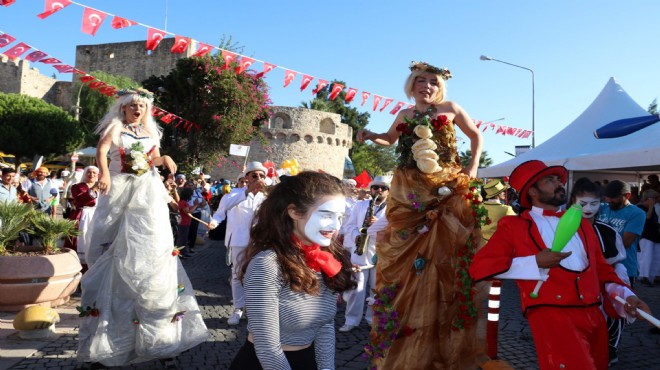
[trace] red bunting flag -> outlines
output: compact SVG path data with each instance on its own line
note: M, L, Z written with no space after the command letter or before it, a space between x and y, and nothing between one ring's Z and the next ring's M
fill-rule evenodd
M344 85L336 83L334 83L330 94L329 97L331 100L335 100L336 98L339 94L344 88Z
M78 78L82 83L86 83L92 81L96 79L94 76L89 75L85 75Z
M20 57L23 54L28 51L32 47L22 42L18 44L9 49L2 53L3 54L7 56L9 58L13 60Z
M171 52L175 54L183 53L187 50L188 46L190 43L191 39L187 37L183 37L178 35L175 35L175 39L174 44L171 49Z
M505 131L503 126L499 125L497 125L496 134L504 134L505 136Z
M0 34L0 47L4 47L10 44L16 40L15 38L10 35L3 33L4 34Z
M165 114L165 111L164 111L160 108L154 106L152 110L152 115L157 118Z
M175 117L173 114L169 113L166 114L159 118L162 121L167 124L170 124Z
M198 45L197 51L192 56L201 57L207 54L213 50L213 46L209 44L201 43L201 41Z
M85 7L83 14L82 21L82 32L94 36L107 16L107 14L91 8Z
M73 66L63 64L61 65L53 65L54 68L60 73L72 73L74 68Z
M515 132L515 128L511 127L506 127L506 134L509 135L513 135Z
M36 62L46 57L47 55L46 53L37 50L32 52L25 57L25 60L32 62Z
M348 103L349 103L354 99L356 95L358 90L354 88L350 87L352 88L348 88L345 98L345 102Z
M328 85L328 81L321 79L319 79L317 85L317 87L311 92L315 95L319 93L322 90Z
M390 112L390 114L394 114L393 115L398 113L400 109L404 108L403 107L406 103L399 101L395 106Z
M371 94L369 92L363 91L361 95L362 95L362 101L361 106L365 106L364 105L370 96Z
M520 137L524 139L527 139L532 133L532 131L526 130L525 130L523 134Z
M246 70L253 64L255 60L253 58L245 57L246 56L242 57L239 63L239 66L235 68L235 72L238 74L242 73Z
M44 12L37 15L40 19L44 19L48 17L58 11L70 5L72 0L45 0Z
M165 36L165 32L154 28L149 28L148 30L148 34L146 44L146 50L152 51L156 49L156 48L163 39Z
M0 0L0 5L7 7L16 2L16 0Z
M383 112L386 107L391 103L393 102L393 99L389 98L386 98L386 99L383 105L379 111L382 112Z
M312 81L313 81L314 77L306 74L303 74L300 89L301 92L305 90Z
M101 81L95 81L90 83L89 83L88 87L91 89L99 89L108 85L105 82Z
M264 75L272 70L277 67L276 65L265 62L264 63L264 67L263 71L259 73L254 77L259 78L265 77L264 76Z
M374 95L373 101L374 99L372 110L375 111L380 103L382 97L378 95Z
M228 69L232 66L230 65L235 62L237 57L236 53L230 52L226 50L221 50L221 55L222 57L225 62L223 69Z
M297 72L286 69L285 72L284 87L287 87L295 78L297 74Z
M47 58L39 60L39 62L47 64L57 64L62 63L59 59L55 58Z
M79 74L84 74L82 75L86 74L86 72L75 68L71 71L74 73Z
M138 23L134 21L123 18L115 15L112 20L111 24L112 28L117 29L125 28L130 26L137 25Z

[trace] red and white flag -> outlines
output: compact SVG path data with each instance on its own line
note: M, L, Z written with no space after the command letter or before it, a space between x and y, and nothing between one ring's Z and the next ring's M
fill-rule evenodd
M223 69L228 69L230 68L232 63L236 61L237 56L236 53L230 52L226 50L222 50L221 55L225 63L223 67Z
M345 98L345 102L348 103L349 103L354 99L356 95L358 90L354 88L350 87L352 88L348 88Z
M16 0L0 0L0 5L5 6L7 7L16 2Z
M261 78L265 76L265 74L266 74L271 71L278 66L265 62L264 62L264 68L262 72L258 73L255 77L257 78Z
M245 56L243 57L242 57L239 63L239 66L235 68L235 73L240 74L242 73L246 70L253 64L255 60L251 58Z
M167 124L170 124L175 117L176 116L171 113L168 113L159 118L162 121Z
M317 85L317 87L311 92L315 95L317 94L327 86L329 82L327 80L319 79Z
M96 10L91 8L85 7L83 14L82 21L82 32L94 36L107 16L107 14Z
M71 4L71 0L45 0L44 12L37 15L40 19L44 19L48 17L58 11Z
M171 49L171 52L175 54L182 53L186 51L191 40L190 38L177 35L175 35L175 39L174 44Z
M386 98L386 99L383 105L379 111L382 112L383 112L386 107L391 103L393 102L393 99L389 98Z
M305 90L308 86L314 79L314 77L309 75L303 74L301 83L300 90L301 92Z
M382 99L382 97L378 95L374 95L373 100L373 105L372 110L375 111L380 103L380 102Z
M112 28L117 29L125 28L130 26L137 25L138 23L134 21L123 18L115 15L112 20L111 24Z
M105 82L101 81L95 81L90 83L89 83L88 87L91 89L99 89L108 85Z
M365 106L364 105L370 96L371 94L369 92L363 91L361 95L362 95L362 101L361 106Z
M25 57L25 60L32 62L36 62L46 57L47 55L46 53L37 50L32 52Z
M401 108L402 110L403 106L407 103L399 101L390 112L390 114L394 114L393 115L398 113Z
M74 68L74 67L70 65L63 64L61 65L53 65L54 68L60 73L72 73Z
M9 49L2 53L12 60L18 58L26 52L31 48L30 46L22 42L18 44Z
M57 64L62 63L59 59L55 58L47 58L39 60L39 62L46 64Z
M198 45L197 51L192 55L194 56L201 57L209 53L213 50L214 47L212 45L199 42Z
M297 74L297 72L286 69L285 72L284 87L287 87L295 78Z
M344 85L336 83L334 83L330 94L329 97L332 100L336 99L336 98L339 94L344 88Z
M499 125L497 125L496 134L501 134L505 135L505 128L503 126Z
M4 47L10 44L16 40L15 38L8 34L4 33L2 34L0 34L0 47Z
M94 76L88 75L83 75L85 76L80 76L79 79L82 83L86 83L92 81L96 79Z
M148 34L146 44L146 50L152 51L156 49L157 45L158 46L165 36L165 32L154 28L149 28L148 30Z
M532 131L526 130L521 134L521 136L520 137L524 139L528 138L532 133Z

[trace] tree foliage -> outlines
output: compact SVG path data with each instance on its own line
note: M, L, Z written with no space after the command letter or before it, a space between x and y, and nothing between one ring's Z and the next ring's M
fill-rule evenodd
M83 142L83 132L80 126L73 117L59 107L49 104L40 99L18 94L6 94L0 93L0 147L4 152L16 155L17 167L23 162L31 159L38 154L48 158L72 152Z
M386 147L370 143L368 144L358 144L353 147L353 153L352 158L356 173L358 174L365 170L372 176L377 176L392 172L395 168L397 164L397 155L395 152L395 146L390 146Z
M467 149L469 150L459 152L460 161L462 167L467 167L472 157L471 149ZM488 156L487 151L483 150L479 162L479 168L483 168L491 166L493 164L493 160Z
M96 146L99 139L98 135L94 135L94 129L116 98L107 96L102 94L97 90L89 88L89 84L82 84L79 80L74 79L72 102L75 110L75 106L78 105L78 92L80 97L80 106L79 120L84 133L84 146ZM90 73L98 79L118 88L119 89L140 86L137 82L127 77L114 75L99 71L94 71Z
M227 155L231 143L237 144L246 143L259 133L260 125L266 123L270 116L268 89L264 80L250 70L240 74L235 73L235 63L229 68L224 68L224 59L214 56L179 59L175 68L166 76L152 76L143 83L145 87L155 93L155 104L197 125L191 128L175 121L165 126L161 152L171 155L184 172L199 166L212 166L218 163L219 158Z
M650 114L657 115L658 113L657 98L653 100L649 106L648 111Z

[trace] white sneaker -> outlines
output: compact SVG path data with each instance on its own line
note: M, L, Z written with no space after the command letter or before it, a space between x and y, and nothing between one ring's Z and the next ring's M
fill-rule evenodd
M347 324L337 329L341 332L349 332L357 327L354 325L347 325Z
M242 318L243 312L242 310L238 309L236 309L228 320L227 319L227 324L230 325L238 325L241 318Z

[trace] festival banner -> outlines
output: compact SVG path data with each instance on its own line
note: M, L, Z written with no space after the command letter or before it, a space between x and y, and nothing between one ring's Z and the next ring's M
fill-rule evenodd
M4 55L13 60L18 58L26 52L31 48L30 46L22 42L20 42L20 43L16 45L2 53Z
M4 47L10 44L16 40L15 38L10 35L3 33L4 34L0 34L0 47Z
M394 115L395 114L399 112L399 111L406 103L399 101L390 112L390 114Z
M365 106L364 105L370 96L371 95L370 92L363 91L362 94L362 101L361 106Z
M82 32L94 36L107 16L107 14L96 10L91 8L85 7L83 14L82 21Z
M313 95L316 95L327 86L328 86L329 82L327 80L319 79L316 87L312 92Z
M329 97L331 100L335 100L336 98L339 94L344 88L344 85L336 83L334 83L330 94Z
M7 7L11 5L17 1L15 0L0 0L0 5Z
M120 17L115 15L112 20L111 24L112 28L117 29L119 29L128 27L139 24L137 22Z
M264 68L262 72L258 73L255 77L257 78L261 78L265 76L265 74L266 74L278 66L275 65L270 63L264 62L263 61Z
M72 4L71 0L45 0L44 12L37 15L40 19L44 19L48 17L58 11Z
M37 50L38 51L34 51L27 55L24 59L31 62L36 62L47 57L47 54L41 51Z
M213 50L213 46L212 45L199 42L198 45L197 51L192 56L201 57L209 53Z
M163 39L165 35L165 32L154 28L149 27L148 32L146 44L146 50L151 51L155 50L156 48L160 43Z
M191 40L190 38L177 35L176 34L174 44L171 49L171 52L175 54L182 53L183 53L187 50L189 43L190 45Z
M39 62L46 64L58 64L62 63L59 59L50 57L52 58L47 58L39 60Z
M300 89L301 92L305 90L312 81L313 81L314 77L306 74L303 74Z
M350 87L352 88L348 88L345 98L345 102L348 103L352 102L356 95L358 90L357 89Z
M235 68L235 73L239 74L243 73L246 70L254 63L255 59L244 56L243 56L239 62L239 66Z
M250 148L249 146L238 145L234 144L230 144L230 148L229 153L231 155L240 156L244 157L247 156Z
M380 102L382 99L382 97L378 95L374 95L373 100L373 105L372 110L375 111L380 103Z
M226 50L222 50L221 55L225 63L223 67L223 71L224 69L228 69L230 68L232 63L236 61L237 55L237 54Z
M394 99L390 98L386 98L384 103L380 110L378 111L383 112L388 105L393 102Z
M287 87L295 78L297 74L297 72L286 69L285 72L284 86L282 87Z

